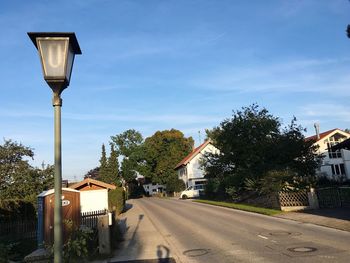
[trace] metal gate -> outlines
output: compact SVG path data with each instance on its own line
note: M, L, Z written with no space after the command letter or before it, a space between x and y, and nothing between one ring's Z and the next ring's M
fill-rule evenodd
M350 207L350 187L329 187L327 188L323 188L317 189L317 195L320 208L329 208L346 207Z

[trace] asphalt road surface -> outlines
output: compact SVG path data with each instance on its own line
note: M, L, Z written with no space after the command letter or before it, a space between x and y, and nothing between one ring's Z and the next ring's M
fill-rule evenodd
M235 262L343 262L350 262L350 233L334 229L277 218L230 209L195 203L188 200L184 200L149 198L135 200L157 229L169 244L181 262L208 262L212 263Z

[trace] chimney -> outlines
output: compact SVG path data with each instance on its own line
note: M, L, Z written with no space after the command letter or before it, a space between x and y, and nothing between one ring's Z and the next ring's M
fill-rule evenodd
M320 131L320 127L319 123L314 123L314 125L316 133L317 140L321 139L320 138L320 134L319 129Z

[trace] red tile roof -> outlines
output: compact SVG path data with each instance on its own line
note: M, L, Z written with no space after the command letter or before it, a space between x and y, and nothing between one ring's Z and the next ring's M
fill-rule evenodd
M196 148L182 160L178 163L174 169L176 170L182 166L186 165L189 162L199 153L210 143L210 140L208 140Z
M343 132L345 132L337 128L334 129L318 134L321 136L319 137L321 138L317 139L317 135L315 135L305 138L306 141L311 140L318 141L322 139L327 136L333 132L337 130L339 130Z

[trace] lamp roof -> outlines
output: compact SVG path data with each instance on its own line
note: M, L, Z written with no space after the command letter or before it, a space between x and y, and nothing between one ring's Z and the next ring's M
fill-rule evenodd
M82 54L80 47L74 32L27 32L28 35L34 44L36 48L38 48L37 45L36 38L41 37L67 37L70 39L70 43L73 49L73 52L76 54Z

